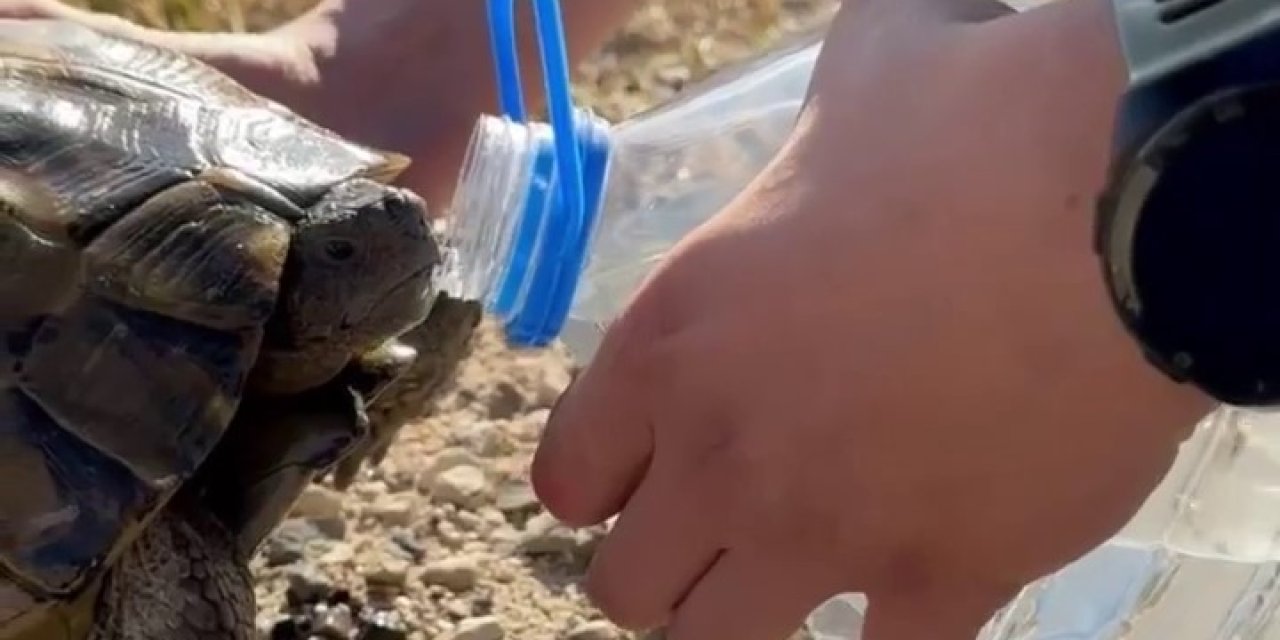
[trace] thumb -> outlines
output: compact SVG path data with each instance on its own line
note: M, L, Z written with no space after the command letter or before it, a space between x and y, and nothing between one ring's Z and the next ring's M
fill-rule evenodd
M532 483L536 494L550 512L562 521L574 526L592 526L619 512L643 477L652 453L654 440L647 402L650 376L643 363L645 348L631 324L623 317L608 331L594 360L578 376L560 398L550 415L532 465Z

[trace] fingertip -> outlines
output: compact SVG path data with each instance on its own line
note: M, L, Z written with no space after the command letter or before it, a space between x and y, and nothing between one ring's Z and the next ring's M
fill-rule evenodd
M602 366L598 360L596 365L583 372L560 397L552 409L531 465L530 476L535 494L551 514L566 524L581 527L597 525L618 512L642 477L652 453L653 438L640 395L623 370L610 366Z
M637 607L634 595L627 590L624 582L600 571L598 562L593 561L584 583L584 589L590 603L613 624L623 629L636 633L641 633L661 627L670 621L671 613L667 610L661 611L647 610Z
M596 516L596 510L588 503L584 492L577 488L572 465L555 460L556 454L553 446L549 446L548 440L544 439L535 453L530 471L531 484L535 495L547 511L559 521L572 527L582 527L596 525L605 518Z

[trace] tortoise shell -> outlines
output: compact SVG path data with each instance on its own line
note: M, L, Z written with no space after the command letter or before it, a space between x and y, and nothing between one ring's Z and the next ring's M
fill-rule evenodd
M99 574L208 456L235 414L276 302L296 217L345 181L362 177L386 184L405 166L405 159L356 145L248 91L215 70L185 56L58 21L0 20L0 298L0 326L6 341L0 360L0 465L7 477L0 485L0 574L40 599L55 599L76 591ZM248 189L218 188L223 178Z

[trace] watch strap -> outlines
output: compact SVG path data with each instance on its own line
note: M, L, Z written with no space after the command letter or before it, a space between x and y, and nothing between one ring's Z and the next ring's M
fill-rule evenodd
M1131 85L1145 85L1172 72L1183 70L1215 57L1249 38L1263 22L1272 22L1280 17L1280 5L1273 0L1112 0L1116 25L1129 72ZM1272 13L1271 20L1262 19Z

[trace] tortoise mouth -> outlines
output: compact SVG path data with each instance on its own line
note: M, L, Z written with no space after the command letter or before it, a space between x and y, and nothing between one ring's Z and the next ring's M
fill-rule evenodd
M348 335L370 334L369 340L359 341L370 343L369 348L374 348L387 340L401 335L425 321L438 292L434 284L435 266L428 266L411 273L389 287L384 295L378 297L376 302L358 316L344 316L338 328L340 333Z

